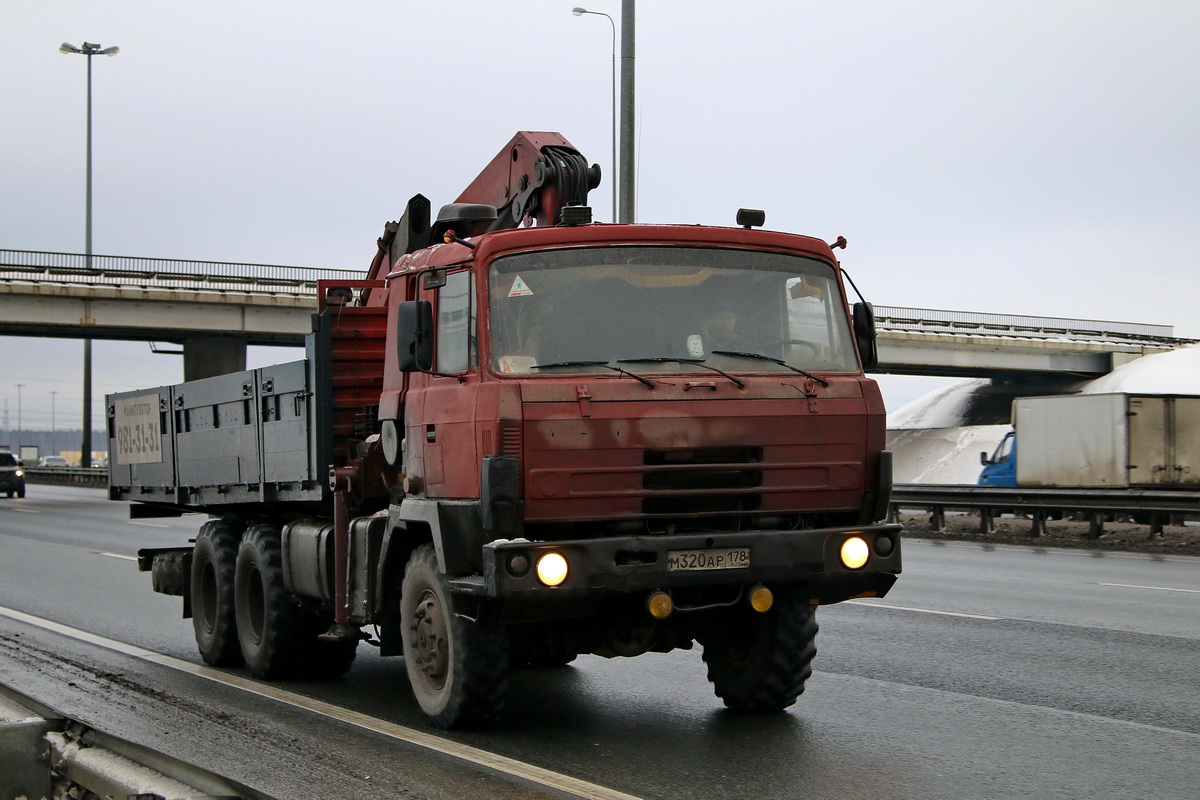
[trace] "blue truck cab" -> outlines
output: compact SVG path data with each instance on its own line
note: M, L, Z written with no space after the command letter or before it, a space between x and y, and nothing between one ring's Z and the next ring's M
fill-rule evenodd
M990 458L986 452L981 453L981 463L983 467L977 482L978 487L994 487L1013 488L1017 487L1016 472L1016 451L1017 445L1015 432L1009 432L997 446Z

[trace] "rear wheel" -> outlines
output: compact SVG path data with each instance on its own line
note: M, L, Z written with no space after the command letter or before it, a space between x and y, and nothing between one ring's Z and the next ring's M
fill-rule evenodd
M210 520L202 526L195 542L192 562L190 591L194 632L199 651L205 663L214 666L237 666L243 662L238 640L234 604L234 580L240 530L232 523L222 520Z
M815 637L818 630L814 608L802 595L790 588L777 589L775 605L763 614L744 608L725 614L704 639L703 659L708 666L708 678L714 685L715 692L729 709L742 711L775 711L791 706L803 691L805 683L812 671L811 664L816 652Z
M299 644L305 639L304 620L292 593L285 587L278 529L273 525L261 524L250 527L243 538L237 554L235 581L235 603L238 639L246 665L255 677L271 679L293 677L299 672Z
M406 667L414 694L422 710L434 725L442 728L467 727L492 721L498 717L507 691L507 638L498 624L484 620L474 621L455 615L446 578L440 573L433 545L426 544L417 549L408 562L403 580L400 607L400 621Z

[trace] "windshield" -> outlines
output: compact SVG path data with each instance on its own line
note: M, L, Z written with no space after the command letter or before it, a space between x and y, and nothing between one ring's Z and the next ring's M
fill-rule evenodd
M605 371L605 364L626 363L631 371L697 371L696 363L731 371L748 372L806 370L845 372L857 370L857 361L833 266L823 261L791 255L730 249L648 246L606 246L515 254L494 260L489 273L489 319L493 366L502 373L551 374L551 370Z

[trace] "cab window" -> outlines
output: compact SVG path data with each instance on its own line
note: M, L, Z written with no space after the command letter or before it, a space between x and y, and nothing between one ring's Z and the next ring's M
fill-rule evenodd
M445 285L438 290L437 306L436 371L444 373L464 373L473 365L476 321L471 296L471 276L469 272L461 271L447 275Z

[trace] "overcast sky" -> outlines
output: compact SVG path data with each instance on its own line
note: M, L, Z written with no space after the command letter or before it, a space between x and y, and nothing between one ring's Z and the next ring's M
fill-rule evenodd
M732 224L737 207L765 208L768 228L850 240L842 261L869 299L879 304L1171 324L1180 336L1200 338L1196 252L1200 251L1200 3L1195 0L787 0L640 0L637 17L638 221ZM120 55L94 59L94 252L104 254L366 269L384 222L398 217L408 196L421 191L437 206L452 201L516 130L557 130L611 174L611 30L604 17L571 15L578 0L350 0L341 3L270 0L0 0L0 249L83 252L86 59L58 53L59 43L117 45ZM21 382L24 426L49 428L51 391L57 391L57 426L79 425L81 344L74 340L0 339L0 394L16 427L16 384ZM104 393L182 379L178 357L149 354L146 344L95 343L97 409ZM893 409L939 379L884 379L885 396ZM609 220L609 185L591 194L599 220ZM619 0L589 5L620 20ZM256 354L269 362L301 356L299 350Z

